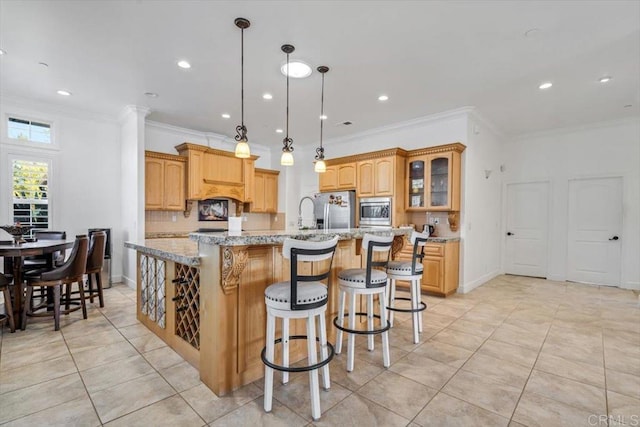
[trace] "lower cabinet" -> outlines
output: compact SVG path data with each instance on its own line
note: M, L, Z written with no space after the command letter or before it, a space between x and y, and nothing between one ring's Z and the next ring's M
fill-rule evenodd
M459 241L451 241L441 243L431 242L427 243L425 247L423 262L423 274L421 284L422 291L442 296L447 296L455 292L458 288L459 276ZM412 247L409 243L405 243L405 245L396 258L408 260L412 258Z

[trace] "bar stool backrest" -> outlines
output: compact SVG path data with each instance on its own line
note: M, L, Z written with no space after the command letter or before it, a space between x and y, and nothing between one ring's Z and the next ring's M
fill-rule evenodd
M332 239L320 242L307 241L288 238L284 241L283 248L283 255L285 259L290 259L290 283L291 287L290 292L290 302L291 310L307 310L322 306L327 303L326 299L322 301L303 304L297 304L298 282L317 282L329 278L333 258L339 237L335 235ZM298 262L318 262L330 259L327 268L317 274L304 275L299 273Z
M106 232L102 231L97 231L91 233L86 265L86 272L100 271L102 269L106 245Z
M390 257L394 237L393 235L383 236L368 234L363 237L361 253L366 253L366 288L374 287L371 283L371 271L373 267L382 267L386 273L386 271ZM386 259L375 261L373 260L374 252L387 252Z
M424 248L427 242L429 235L428 233L421 233L413 231L410 237L410 241L413 245L412 268L411 275L419 274L416 271L416 267L417 261L421 263L424 257Z
M69 278L74 278L81 277L84 273L87 261L88 245L89 241L87 235L77 235L71 254L65 263L59 267L47 272L42 273L41 278L44 281L61 280Z

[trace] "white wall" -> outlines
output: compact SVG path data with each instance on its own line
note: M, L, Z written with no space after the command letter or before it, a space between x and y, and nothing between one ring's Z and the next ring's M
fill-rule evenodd
M637 119L632 121L624 121L605 123L583 128L567 129L522 137L504 146L505 182L524 182L536 180L549 180L551 184L551 208L549 268L549 278L555 280L566 280L568 221L568 190L569 180L575 178L614 176L623 176L623 211L622 252L622 287L640 289L640 204L640 125Z
M4 98L0 104L0 211L0 224L12 223L11 204L9 155L20 152L28 152L36 156L42 153L53 160L53 173L51 178L52 220L49 228L66 231L70 239L79 234L86 234L88 228L100 227L111 228L113 237L112 274L114 281L120 281L122 274L123 245L121 215L121 171L120 128L115 119L94 115L81 111L64 110L59 106L49 105L30 101ZM53 133L60 148L51 150L24 150L7 140L6 119L7 114L53 122Z

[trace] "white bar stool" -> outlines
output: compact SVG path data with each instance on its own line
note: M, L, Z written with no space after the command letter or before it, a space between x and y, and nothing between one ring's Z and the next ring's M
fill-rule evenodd
M329 278L333 257L338 240L338 235L330 240L319 242L304 241L288 238L283 243L283 257L290 260L290 281L281 282L270 285L265 291L265 300L267 311L266 347L262 349L261 357L265 367L264 400L264 408L266 412L272 411L273 389L273 374L275 369L283 372L282 384L288 383L288 372L309 372L312 415L314 421L319 420L321 415L318 370L322 368L323 386L326 392L330 387L329 364L334 355L334 348L327 340L325 313L327 308L328 296L327 286L319 281ZM309 365L301 367L289 367L289 339L307 339ZM319 274L301 275L298 271L298 262L318 262L330 259L325 271ZM307 335L299 335L289 336L289 319L301 319L306 318ZM282 365L275 365L274 360L275 344L282 343ZM275 324L277 316L282 319L282 338L275 339ZM317 362L316 340L320 343L322 360ZM319 337L316 339L316 316L318 317Z
M361 253L366 254L366 269L345 269L338 273L340 290L338 316L334 320L334 325L338 330L336 341L336 353L340 355L342 347L342 331L348 333L347 371L350 372L354 370L355 334L368 336L368 351L374 351L374 334L382 334L383 356L383 367L390 367L388 332L390 325L387 319L387 313L385 305L386 300L385 293L387 281L386 267L389 261L394 236L380 236L365 234L362 243ZM356 298L360 295L367 295L367 313L356 312ZM356 329L356 315L367 315L367 330ZM350 304L348 316L349 324L348 328L343 326L346 294L350 294ZM373 300L374 295L378 295L380 307L380 315L374 315ZM386 259L379 261L373 261L374 252L381 253L386 252ZM374 318L380 318L380 328L374 329ZM373 267L381 267L386 270L373 269Z
M413 231L409 240L413 245L412 261L391 261L388 265L387 273L390 284L388 310L390 311L389 318L391 326L393 326L393 311L412 313L414 343L419 343L419 335L422 331L422 317L421 312L427 308L425 303L420 300L420 283L423 272L422 260L424 256L424 249L429 235L426 233L420 233ZM410 298L395 298L396 280L410 281ZM395 300L402 300L411 301L411 309L395 307Z

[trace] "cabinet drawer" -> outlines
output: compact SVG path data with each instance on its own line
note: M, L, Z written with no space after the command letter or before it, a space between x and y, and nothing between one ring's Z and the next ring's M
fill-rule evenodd
M428 256L444 256L444 245L440 244L428 244L426 245L425 246L425 255Z

